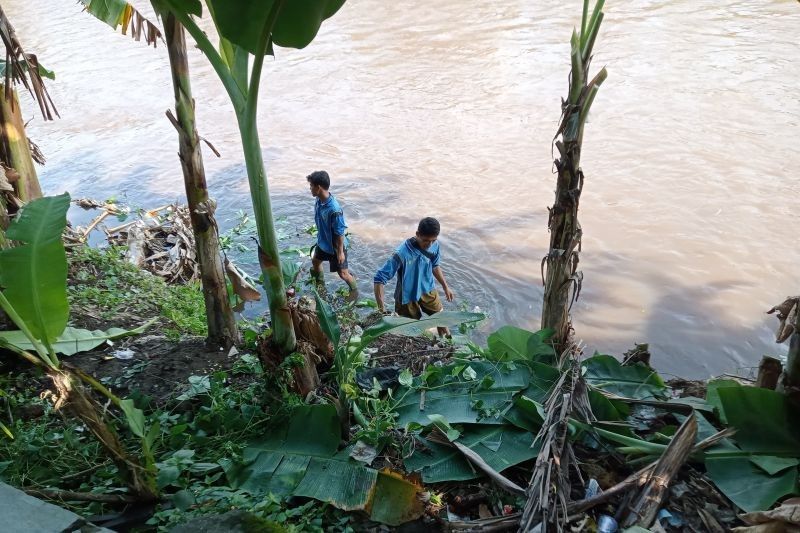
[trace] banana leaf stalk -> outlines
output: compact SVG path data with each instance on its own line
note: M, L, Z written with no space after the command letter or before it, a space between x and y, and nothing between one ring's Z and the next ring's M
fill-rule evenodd
M572 302L579 297L583 276L578 269L582 232L578 217L578 207L585 176L580 166L581 146L586 119L599 88L608 75L604 67L592 80L588 78L592 50L603 18L602 8L605 0L598 0L589 19L589 0L584 0L583 15L580 34L574 29L571 39L571 66L570 83L567 100L562 102L562 116L555 143L560 156L554 162L557 172L555 202L549 210L548 228L550 232L550 244L548 254L542 261L544 292L541 328L554 330L553 340L559 352L566 347L572 328L569 314Z

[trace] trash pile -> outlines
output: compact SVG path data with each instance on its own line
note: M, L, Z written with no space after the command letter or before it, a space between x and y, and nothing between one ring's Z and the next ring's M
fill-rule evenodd
M91 221L86 227L70 228L65 237L68 244L77 245L85 243L93 231L103 231L109 244L127 246L126 257L131 263L139 267L165 279L168 283L182 283L191 281L199 278L199 268L197 263L194 239L188 207L171 204L133 214L129 210L114 203L107 202L103 203L84 198L73 201L79 208L100 210L100 214ZM116 220L134 218L115 225L108 225L109 220Z

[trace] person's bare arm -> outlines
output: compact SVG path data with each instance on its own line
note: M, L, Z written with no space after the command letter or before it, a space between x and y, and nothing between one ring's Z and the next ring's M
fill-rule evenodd
M447 301L452 302L455 297L454 293L450 290L441 267L437 266L438 267L433 268L433 274L435 278L441 285L443 289Z
M334 246L336 251L338 261L340 265L345 261L344 239L344 235L333 235Z
M384 297L384 284L378 283L374 283L374 293L377 306L379 311L385 312L384 303L383 301Z

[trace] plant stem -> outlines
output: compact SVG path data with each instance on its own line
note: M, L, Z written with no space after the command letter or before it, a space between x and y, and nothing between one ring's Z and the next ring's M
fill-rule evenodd
M296 339L285 290L268 186L257 126L257 116L258 94L263 63L271 37L273 27L283 1L276 0L268 18L254 57L247 99L244 112L237 115L244 153L259 242L259 261L264 277L264 286L268 297L273 330L273 342L282 355L287 355L295 349Z

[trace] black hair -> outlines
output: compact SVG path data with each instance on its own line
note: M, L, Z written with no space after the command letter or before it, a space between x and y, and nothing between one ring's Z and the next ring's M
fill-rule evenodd
M326 171L315 171L307 176L306 178L309 183L320 186L325 190L328 190L330 186L330 177Z
M430 217L426 217L419 221L417 232L421 235L434 237L439 235L440 231L440 224L438 220L434 218Z

